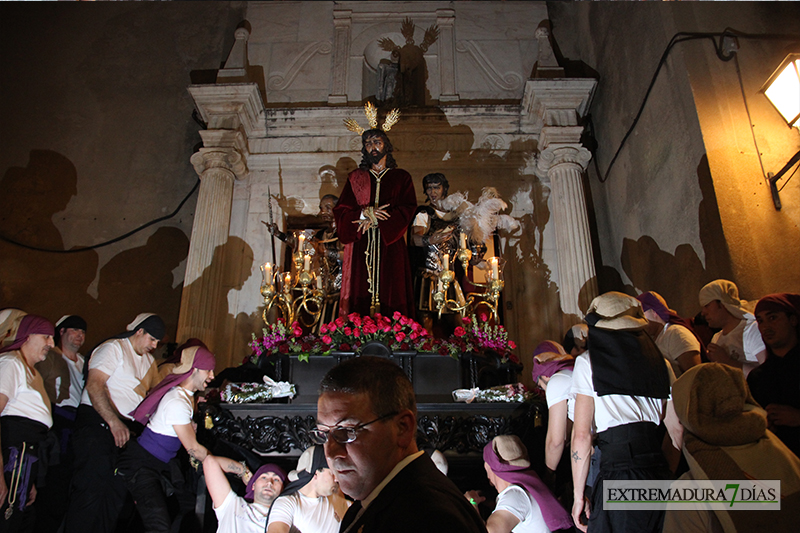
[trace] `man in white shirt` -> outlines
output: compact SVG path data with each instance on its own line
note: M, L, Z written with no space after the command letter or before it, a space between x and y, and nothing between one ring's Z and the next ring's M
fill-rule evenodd
M609 292L598 297L591 303L585 320L589 327L589 350L577 357L573 372L572 391L575 397L575 407L571 449L574 499L572 516L578 530L587 531L587 525L580 516L586 508L589 532L624 531L661 531L664 511L608 511L603 508L602 480L669 479L671 475L661 450L662 438L659 426L670 390L668 365L650 337L644 332L647 322L639 301L623 293ZM600 468L590 506L585 505L585 486L589 470L593 437L593 426L596 427L598 447L601 453Z
M84 387L84 356L78 352L84 343L87 327L86 321L78 315L64 315L55 325L54 341L56 346L50 350L44 361L37 364L36 368L41 374L46 392L53 407L53 430L58 440L58 460L50 462L47 469L46 482L39 490L36 502L37 508L37 523L42 531L57 529L67 510L69 486L72 476L74 457L72 434L79 404Z
M755 368L765 361L767 353L749 302L739 299L738 287L730 281L719 279L704 286L699 293L699 302L702 307L701 313L711 328L720 329L714 336L707 348L707 354L710 361L729 365L743 370L745 377Z
M486 522L487 530L491 533L548 533L556 530L571 529L572 522L568 514L532 469L526 447L516 435L502 435L494 438L483 450L484 465L489 481L499 492L494 510ZM474 490L464 494L474 506L485 499Z
M251 477L246 467L242 466L242 480L247 482L247 492L244 498L236 495L225 476L225 472L235 472L229 463L235 462L229 459L208 454L203 461L203 468L207 490L211 496L218 521L217 533L261 533L265 531L271 506L282 490L286 475L282 468L273 464L262 465Z
M297 469L289 473L289 482L280 498L276 499L272 506L269 518L268 533L288 533L292 527L302 532L337 533L344 514L349 506L349 502L340 495L333 473L326 463L323 446L312 446L303 452L298 462Z
M137 316L127 327L127 331L103 343L93 351L88 362L88 375L78 412L74 442L76 452L74 473L71 486L69 507L66 519L66 533L82 533L86 532L105 533L114 529L127 492L123 479L114 475L120 449L125 446L131 436L131 430L142 429L130 415L151 388L158 383L158 371L151 353L165 333L165 325L161 318L153 314L144 313Z

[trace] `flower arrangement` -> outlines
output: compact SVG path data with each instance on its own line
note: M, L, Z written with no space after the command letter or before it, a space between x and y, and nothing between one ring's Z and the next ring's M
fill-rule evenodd
M411 350L424 351L431 339L427 330L417 322L403 315L399 312L395 312L391 318L378 313L374 317L362 316L357 313L352 313L345 318L340 317L333 321L320 327L321 339L323 345L342 351L356 350L366 343L373 341L381 342L394 350Z
M437 353L457 358L463 352L494 352L504 361L520 362L512 350L517 347L513 341L508 340L508 335L503 325L491 325L486 315L482 314L479 321L473 314L470 318L465 317L449 339L435 339L417 322L396 311L392 317L377 314L373 317L352 313L346 317L340 317L329 323L321 325L319 335L305 335L297 321L289 325L282 319L262 329L262 336L258 339L254 333L249 344L253 351L248 358L255 363L261 355L286 354L297 354L300 361L307 361L309 355L326 355L334 351L356 351L365 344L372 341L382 342L394 351L412 350L424 353Z
M439 354L455 357L460 353L469 352L482 352L491 351L496 353L503 362L510 360L515 363L519 363L519 358L511 351L516 349L516 344L508 339L508 333L501 324L491 325L488 320L488 316L484 314L480 315L479 321L474 314L470 317L462 318L462 326L456 327L453 335L448 339L439 341L437 346Z

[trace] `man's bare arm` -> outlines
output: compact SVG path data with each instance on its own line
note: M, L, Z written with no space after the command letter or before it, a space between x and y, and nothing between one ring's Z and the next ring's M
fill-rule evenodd
M114 437L116 446L123 447L130 438L130 432L125 424L121 420L120 416L111 399L106 385L110 376L102 371L97 369L89 369L88 378L86 384L86 388L94 409L105 421L108 425Z
M209 452L206 448L197 442L195 431L191 423L190 424L180 425L172 425L181 443L186 450L189 456L200 462L204 461Z
M574 499L572 517L577 528L582 531L587 531L587 526L580 523L580 515L584 508L584 490L589 471L592 446L592 435L591 430L594 413L594 399L590 396L577 393L575 401L574 423L571 444L571 457Z

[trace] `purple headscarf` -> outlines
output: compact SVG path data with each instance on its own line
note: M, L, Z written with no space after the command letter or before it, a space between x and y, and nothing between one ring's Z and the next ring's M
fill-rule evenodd
M574 366L574 359L566 353L561 345L553 341L544 341L537 346L533 355L533 361L532 378L535 384L540 377L551 377L556 373L567 368L571 370ZM536 357L548 354L547 361L541 362Z
M657 314L664 324L678 325L688 329L697 340L700 346L701 359L706 361L706 351L705 344L695 329L691 321L680 316L673 310L668 307L664 299L657 293L653 291L648 291L637 296L637 300L639 300L644 311L651 310Z
M184 356L192 357L190 368L184 372L169 374L157 385L152 389L135 410L129 413L134 419L144 425L146 425L149 419L155 412L163 396L174 386L180 383L190 375L193 369L208 370L213 370L215 367L215 357L208 349L203 346L192 346L183 350L181 361L184 361ZM173 369L173 372L180 371L184 364L188 364L188 361ZM190 353L194 350L194 354Z
M786 293L778 293L765 296L758 301L755 310L755 314L765 311L779 312L783 312L787 314L791 314L800 315L800 294Z
M254 484L259 477L265 473L271 472L279 476L283 484L284 482L285 484L287 476L285 471L279 466L275 464L269 463L260 467L253 475L247 483L246 490L245 499L252 500L254 499Z
M515 466L503 461L494 448L492 440L483 448L483 459L497 476L509 483L522 486L534 499L540 508L544 520L548 528L552 531L573 528L573 523L571 517L558 501L550 490L530 467L528 462L528 466Z
M16 340L12 343L0 349L0 354L20 349L27 340L30 335L35 334L47 335L51 336L54 335L54 327L52 323L46 319L39 316L29 314L22 317L16 336Z

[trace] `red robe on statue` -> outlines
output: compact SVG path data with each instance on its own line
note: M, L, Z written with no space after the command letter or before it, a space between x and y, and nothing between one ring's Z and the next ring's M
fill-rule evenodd
M363 209L369 206L379 207L388 204L387 212L390 216L388 220L379 220L380 237L379 294L382 314L391 316L396 310L407 316L414 316L414 302L409 259L405 237L417 205L414 187L410 174L403 170L395 168L389 170L382 176L379 202L375 203L376 180L370 171L355 169L350 175L334 211L339 239L345 245L342 286L340 301L340 314L345 315L352 312L368 315L370 311L371 296L368 290L368 274L366 260L367 234L358 233L358 223Z

